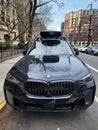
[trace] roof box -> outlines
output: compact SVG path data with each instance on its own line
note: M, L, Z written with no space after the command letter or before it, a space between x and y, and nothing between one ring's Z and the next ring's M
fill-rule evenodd
M62 35L60 31L42 31L41 33L40 31L40 36L43 38L58 38L62 36L60 35Z

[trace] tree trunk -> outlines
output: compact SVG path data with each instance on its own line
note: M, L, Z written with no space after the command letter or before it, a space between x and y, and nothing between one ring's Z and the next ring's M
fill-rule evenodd
M10 56L14 55L13 54L13 42L10 37L10 41L9 41L11 46L10 51Z
M30 20L28 32L28 49L30 47L32 43L32 39L33 29L33 19L31 18Z

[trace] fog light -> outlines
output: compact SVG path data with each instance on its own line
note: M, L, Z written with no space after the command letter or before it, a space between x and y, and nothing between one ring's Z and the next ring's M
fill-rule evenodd
M14 105L13 101L13 97L9 91L7 90L5 90L6 98L8 103L13 106Z
M85 99L85 103L86 105L90 104L93 100L93 91L94 90L91 89L87 90L87 91Z
M90 101L86 102L85 101L85 105L91 104L90 103Z

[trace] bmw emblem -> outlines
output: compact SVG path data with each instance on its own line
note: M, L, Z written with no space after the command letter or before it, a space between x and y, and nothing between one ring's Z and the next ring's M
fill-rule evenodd
M51 78L52 76L51 75L47 75L47 78Z

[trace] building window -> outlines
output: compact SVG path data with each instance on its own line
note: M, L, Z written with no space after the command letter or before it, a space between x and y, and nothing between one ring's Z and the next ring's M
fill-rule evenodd
M7 14L6 21L10 23L10 16L8 15Z
M10 38L9 34L4 34L4 40L7 42L9 42Z
M2 10L1 12L1 18L2 22L5 22L5 14Z
M15 39L16 37L16 32L13 32L13 35Z
M16 23L15 25L15 20L13 20L13 27L15 27Z
M0 0L0 4L4 5L3 4L3 2L5 1L1 0Z
M83 13L84 17L85 15L85 10Z
M9 0L6 0L6 6L9 6Z
M12 6L13 16L15 14L15 10L14 5Z

